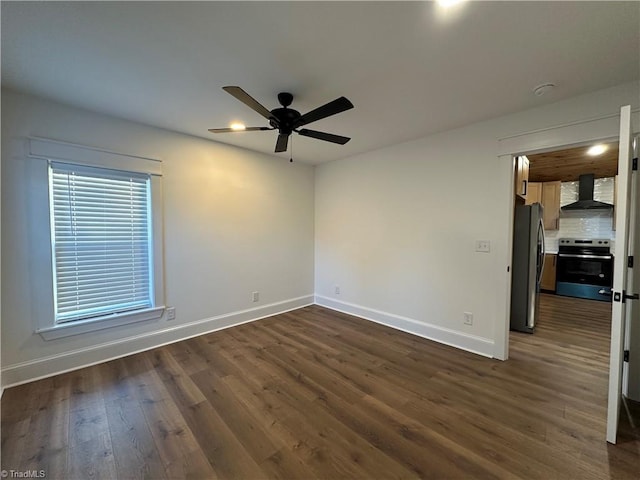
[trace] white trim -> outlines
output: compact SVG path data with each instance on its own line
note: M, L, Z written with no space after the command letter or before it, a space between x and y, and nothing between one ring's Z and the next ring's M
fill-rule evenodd
M167 327L159 330L62 353L3 367L2 373L3 389L116 359L209 333L300 308L313 304L314 295L310 294L258 307L229 313L183 324Z
M37 329L36 333L40 334L47 341L81 334L124 325L134 323L152 320L157 320L164 314L165 306L112 314L101 317L83 320L62 323L49 327Z
M619 111L618 113L595 118L587 119L504 137L498 140L498 155L517 155L531 153L535 153L560 147L568 147L594 141L601 141L613 139L617 139L619 135ZM637 126L640 116L640 109L632 111L633 123Z
M157 159L114 152L104 149L55 140L38 137L28 137L28 152L27 157L31 158L52 160L82 165L156 175L162 175L162 161Z
M507 360L509 355L509 340L511 297L511 284L512 276L511 272L513 233L513 213L515 205L515 186L513 181L515 173L515 157L511 155L499 156L500 172L505 174L506 178L500 177L500 182L508 186L507 189L509 201L501 202L503 218L507 218L507 229L502 231L505 248L495 254L500 257L500 262L504 269L502 277L498 277L494 286L496 293L496 319L508 319L504 322L496 321L494 325L494 358L501 360Z
M490 339L467 334L435 325L422 322L409 318L354 304L337 300L319 295L315 295L315 303L318 305L391 327L395 329L477 354L492 358L494 351L494 342Z
M163 177L142 169L142 173L150 176L150 211L152 219L150 224L152 247L149 253L153 268L151 281L153 288L151 292L154 306L164 306L164 250ZM32 302L32 327L34 332L46 332L54 327L54 270L53 266L54 256L50 247L46 257L37 262L37 272L32 272L32 276L38 280L31 282L31 298L39 300ZM49 185L48 164L44 162L30 162L33 168L34 185L41 188L47 195L28 195L29 210L35 212L40 219L28 222L30 251L39 251L42 238L46 235L51 241L53 224L51 214L51 186ZM51 143L57 145L70 145L76 149L73 154L80 154L85 151L107 152L102 150L38 138L29 137L29 145L44 148ZM121 170L112 165L96 165L80 162L80 164L108 170ZM146 161L143 157L126 156L119 154L112 155L119 155L124 159ZM106 161L113 157L103 156L101 160ZM46 267L48 274L40 270ZM147 160L160 164L157 160ZM40 213L47 211L46 217ZM51 333L50 338L58 338ZM34 157L41 160L46 157Z
M553 130L564 127L568 127L596 121L605 120L613 118L618 119L620 114L618 112L614 112L614 113L603 115L598 116L571 122L564 123L549 127L546 127L529 131L506 136L499 139L499 141L521 137L529 135L536 133L552 131ZM639 112L640 109L634 109L633 112Z

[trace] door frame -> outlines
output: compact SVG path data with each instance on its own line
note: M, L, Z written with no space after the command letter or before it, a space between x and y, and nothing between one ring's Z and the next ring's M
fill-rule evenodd
M513 210L515 206L514 173L516 156L551 151L563 148L576 147L596 142L616 141L619 137L620 111L613 114L516 134L498 139L498 155L500 167L500 180L508 181L509 188L504 189L503 210L502 214L506 221L507 228L503 230L501 241L506 247L498 256L498 260L504 267L504 275L502 279L498 279L496 305L496 327L494 333L494 358L507 361L509 354L509 327L511 288L511 267L513 242ZM632 124L637 127L640 123L640 108L631 110ZM631 133L637 136L640 132L635 131Z

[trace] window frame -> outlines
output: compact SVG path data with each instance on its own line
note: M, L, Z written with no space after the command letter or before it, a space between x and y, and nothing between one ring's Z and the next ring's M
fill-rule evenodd
M32 227L38 231L31 234L38 238L48 234L50 243L49 279L45 289L37 294L41 295L50 295L51 301L40 312L36 312L36 331L44 340L53 340L74 335L78 335L106 329L119 327L129 324L160 319L164 313L163 240L162 163L158 160L144 157L128 155L80 145L35 137L29 137L28 142L28 158L44 160L45 172L40 171L39 178L46 177L43 187L46 191L48 221L46 225L46 234L43 227ZM152 271L150 275L151 307L64 322L57 322L54 299L55 291L54 277L55 271L52 230L53 224L51 190L49 183L49 169L51 163L68 164L82 168L89 167L138 174L148 175L150 230L149 262Z

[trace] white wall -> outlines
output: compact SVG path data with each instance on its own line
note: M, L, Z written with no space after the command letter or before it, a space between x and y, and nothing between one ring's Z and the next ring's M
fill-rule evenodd
M317 303L360 315L447 343L491 356L496 350L495 340L503 326L508 284L506 280L509 252L512 188L511 163L497 157L503 153L499 140L510 136L607 115L617 115L623 104L638 106L639 83L632 83L531 110L480 123L346 159L321 165L316 168L316 216L315 289ZM491 240L491 253L475 253L475 240ZM473 312L473 326L463 325L463 312ZM335 285L340 286L340 294L335 293ZM611 136L611 132L603 132L603 137Z
M2 372L5 385L94 361L98 361L212 329L310 303L313 299L314 191L314 172L312 167L197 138L145 126L65 106L34 97L3 90L2 95L2 338ZM30 172L43 160L25 158L26 136L40 136L124 153L161 159L163 163L164 215L164 257L166 304L176 306L177 320L136 324L47 342L34 332L36 321L32 313L43 299L34 297L32 285L51 276L46 258L51 254L49 238L30 238L33 219L44 213L33 212L35 191ZM252 303L252 291L260 291L260 303Z
M511 187L512 164L498 158L508 141L498 142L501 138L605 115L616 115L622 104L638 105L639 83L632 83L323 165L313 168L236 148L100 115L13 92L2 90L2 282L2 380L6 385L101 360L308 303L314 290L317 302L490 356L494 354L502 323L500 318L506 303ZM32 296L32 285L49 272L38 261L50 249L48 239L29 239L30 198L34 195L27 173L35 160L25 159L24 138L30 134L164 160L165 250L164 254L166 303L177 308L177 321L140 324L47 342L32 333L36 325L31 307L41 300ZM475 253L474 242L479 239L491 241L491 253ZM462 312L474 313L474 325L462 325ZM260 291L261 303L251 303L251 291ZM36 249L24 247L36 242Z

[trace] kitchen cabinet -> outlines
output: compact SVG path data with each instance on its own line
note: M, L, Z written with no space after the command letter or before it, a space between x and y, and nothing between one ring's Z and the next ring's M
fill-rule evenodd
M542 182L529 182L527 191L525 204L530 205L536 203L542 203Z
M556 272L557 254L545 254L544 267L542 274L540 285L541 290L551 291L555 292L556 288Z
M525 156L518 156L515 160L515 190L516 196L521 199L526 201L527 192L528 190L529 168L529 159Z
M541 203L544 209L543 214L543 222L545 230L559 230L560 203L561 181L554 181L552 182L532 182L528 183L527 193L526 197L525 204L529 205L535 203Z
M554 181L552 182L546 182L542 183L541 196L541 203L544 207L543 216L543 222L545 230L559 230L560 205L561 181Z

